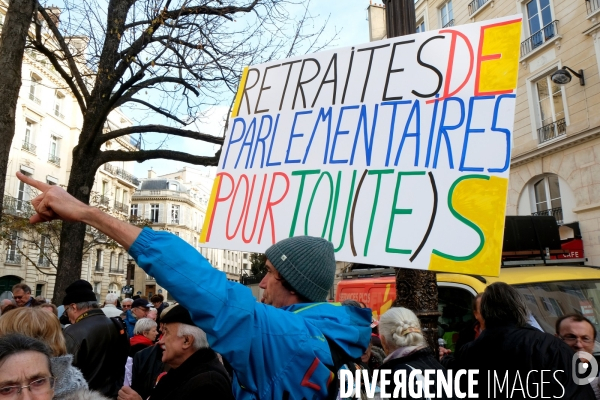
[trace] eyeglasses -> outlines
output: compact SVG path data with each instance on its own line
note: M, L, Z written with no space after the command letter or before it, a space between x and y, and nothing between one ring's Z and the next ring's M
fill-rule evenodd
M13 296L13 299L16 300L20 300L25 296Z
M123 304L122 307L122 309L130 309L131 307L131 305L127 304Z
M55 379L54 377L43 377L35 380L24 386L8 386L0 387L0 399L14 399L18 397L21 393L23 389L27 388L32 395L40 395L46 393L54 387Z
M579 340L583 343L585 344L589 344L593 342L594 340L593 338L587 337L578 337L574 335L566 335L564 336L559 336L565 343L572 344L576 343L578 339Z

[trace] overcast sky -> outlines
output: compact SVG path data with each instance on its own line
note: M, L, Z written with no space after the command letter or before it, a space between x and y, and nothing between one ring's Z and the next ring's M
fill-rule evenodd
M339 30L338 38L331 48L344 47L367 42L369 37L368 30L367 14L366 9L369 4L369 0L312 0L310 6L312 15L317 17L316 24L320 21L325 21L329 16L329 21L326 27L326 37L330 37ZM199 155L213 155L219 147L209 144L203 144L191 139L173 137L167 142L166 149L184 151ZM158 159L135 164L134 174L138 177L143 178L147 177L147 172L151 167L159 175L174 172L182 168L186 164L176 161ZM213 108L197 127L199 131L209 133L222 131L224 120L228 107L223 106ZM229 103L230 98L224 103Z

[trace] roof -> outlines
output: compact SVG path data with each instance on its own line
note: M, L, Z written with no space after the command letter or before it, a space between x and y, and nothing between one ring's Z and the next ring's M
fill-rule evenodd
M173 179L149 179L142 181L141 186L139 190L172 190L173 185L176 185L177 189L176 191L186 193L189 191L185 185L178 181Z

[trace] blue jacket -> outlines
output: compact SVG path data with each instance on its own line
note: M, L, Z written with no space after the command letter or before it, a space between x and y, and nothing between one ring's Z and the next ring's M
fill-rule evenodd
M231 364L235 372L233 389L236 399L309 399L324 399L327 395L327 388L334 374L325 366L333 364L326 337L334 341L353 358L359 358L366 349L370 340L371 310L342 306L337 303L322 303L300 304L279 308L257 302L248 288L238 283L228 281L223 273L213 268L203 256L187 243L173 234L144 229L129 250L139 266L150 275L189 311L195 323L206 332L210 346Z
M130 309L126 311L124 321L125 325L127 328L128 333L128 337L131 338L134 336L134 328L137 321L135 317L132 313Z

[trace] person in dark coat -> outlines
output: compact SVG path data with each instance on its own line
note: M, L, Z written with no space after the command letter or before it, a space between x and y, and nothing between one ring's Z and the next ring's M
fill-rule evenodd
M381 341L386 357L379 368L380 372L385 370L390 371L389 377L393 376L396 371L405 370L408 377L412 370L437 370L437 373L447 374L446 370L435 358L422 333L419 320L411 310L401 307L393 307L384 313L379 320L379 332ZM392 384L385 389L388 394L393 394L396 388L394 383L394 379L390 379ZM429 389L430 393L437 393L437 383L435 378ZM407 389L407 397L391 397L414 399L410 395L410 390ZM454 399L454 397L447 397L443 390L441 399ZM401 396L401 389L397 395Z
M71 324L63 330L68 353L73 355L73 366L79 368L88 383L90 389L98 391L109 398L115 398L124 380L125 365L129 348L129 342L123 323L117 318L107 318L101 309L97 308L96 296L90 283L84 280L78 280L66 288L66 295L63 301L65 312Z
M149 396L149 400L188 399L194 399L200 396L209 399L233 400L231 381L224 367L213 350L209 348L205 333L199 328L195 326L188 311L183 306L175 306L162 320L164 330L163 335L158 344L164 346L162 361L172 368L161 377ZM124 386L119 392L118 400L139 400L143 398L131 388Z
M165 302L164 304L164 298L162 294L157 294L153 296L152 296L150 300L157 312L156 322L157 322L159 329L160 327L161 319L161 314L165 308L169 307L168 306Z
M574 351L560 339L528 325L528 312L525 302L516 289L504 283L498 282L487 287L481 299L481 313L485 323L485 328L476 340L466 344L456 353L452 369L479 369L478 384L475 388L475 393L479 393L479 398L487 398L489 392L494 398L508 398L517 399L538 397L545 396L564 399L591 400L596 398L589 384L579 385L575 383L576 377L572 367ZM493 384L496 376L501 383L507 377L507 384L502 391L499 386ZM488 370L492 384L488 385Z

